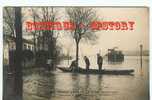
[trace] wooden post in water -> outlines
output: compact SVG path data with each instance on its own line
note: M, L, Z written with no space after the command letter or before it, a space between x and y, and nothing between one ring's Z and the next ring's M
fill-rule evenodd
M69 49L68 51L68 56L67 54L68 58L68 66L69 64L69 59L70 61L69 53Z
M142 67L142 58L143 46L144 45L140 44L140 62L141 74L143 74Z

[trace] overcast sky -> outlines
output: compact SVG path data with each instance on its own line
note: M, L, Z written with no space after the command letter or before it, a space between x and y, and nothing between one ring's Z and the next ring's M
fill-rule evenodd
M98 38L93 46L89 41L81 41L80 44L80 54L83 55L93 55L99 52L99 51L103 54L105 54L109 48L118 47L120 50L125 51L123 50L128 51L126 50L132 51L139 50L139 45L142 44L143 44L143 49L145 50L149 50L149 12L147 8L130 8L124 7L126 8L116 7L112 8L108 7L103 7L101 8L99 7L94 9L97 11L97 14L101 20L106 21L135 21L134 30L130 30L124 31L120 30L116 31L104 31L102 30L95 33L98 37ZM75 55L75 45L74 40L68 35L71 34L65 31L60 31L60 36L58 40L59 45L61 45L64 53L69 52L73 55L74 53ZM57 8L58 12L58 16L60 21L65 21L67 17L67 15L64 8L60 7L61 8ZM24 11L24 12L28 13L25 11Z
M100 51L100 52L105 54L106 53L108 48L112 48L117 46L120 50L127 50L132 51L139 50L139 45L142 44L143 44L143 48L144 50L148 50L149 48L149 20L148 9L146 8L123 8L117 7L119 8L96 8L97 12L97 14L102 20L107 21L134 21L135 23L134 30L130 31L131 30L120 31L122 30L114 31L102 31L104 30L99 31L96 33L98 37L98 38L95 44L93 45L92 45L87 41L82 41L80 44L80 53L83 55L89 55L95 54ZM75 46L74 41L69 38L67 34L70 34L68 33L63 33L61 37L63 39L59 39L61 44L63 45L63 51L66 52L69 47L72 54L75 52Z

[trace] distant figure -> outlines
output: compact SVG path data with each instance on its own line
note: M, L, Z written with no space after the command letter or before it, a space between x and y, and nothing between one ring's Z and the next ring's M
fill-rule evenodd
M86 71L88 71L89 70L90 62L88 57L86 56L84 56L84 60L86 65Z
M76 69L76 60L73 60L69 68L72 72L73 71Z
M47 62L47 67L48 71L50 71L52 67L51 64L52 66L52 59L48 59Z
M100 72L102 69L103 60L102 56L99 55L101 54L97 54L97 62L99 69Z

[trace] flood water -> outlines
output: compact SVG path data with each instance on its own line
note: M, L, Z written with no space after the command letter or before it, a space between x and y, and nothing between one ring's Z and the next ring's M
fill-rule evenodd
M142 72L141 74L140 60L139 57L135 56L125 56L125 59L123 63L116 64L109 63L105 60L104 59L103 68L106 69L134 69L135 71L133 76L129 75L130 76L116 75L94 75L88 74L90 75L79 74L65 73L58 70L54 72L46 72L45 70L38 73L33 72L32 74L24 76L24 91L23 96L24 94L24 100L149 100L149 62L148 57L143 57L143 61ZM91 62L91 68L97 69L98 68L96 64L96 58L94 57L89 57ZM59 65L64 67L69 65L68 61L62 61ZM82 59L80 59L80 66L84 66L84 63Z

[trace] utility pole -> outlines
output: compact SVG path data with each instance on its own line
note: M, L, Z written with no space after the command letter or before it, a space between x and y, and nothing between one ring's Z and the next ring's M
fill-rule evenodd
M15 65L15 87L16 99L14 100L22 100L23 87L22 72L22 18L21 11L21 7L15 7L15 25L16 41L16 45L15 60L16 60Z

